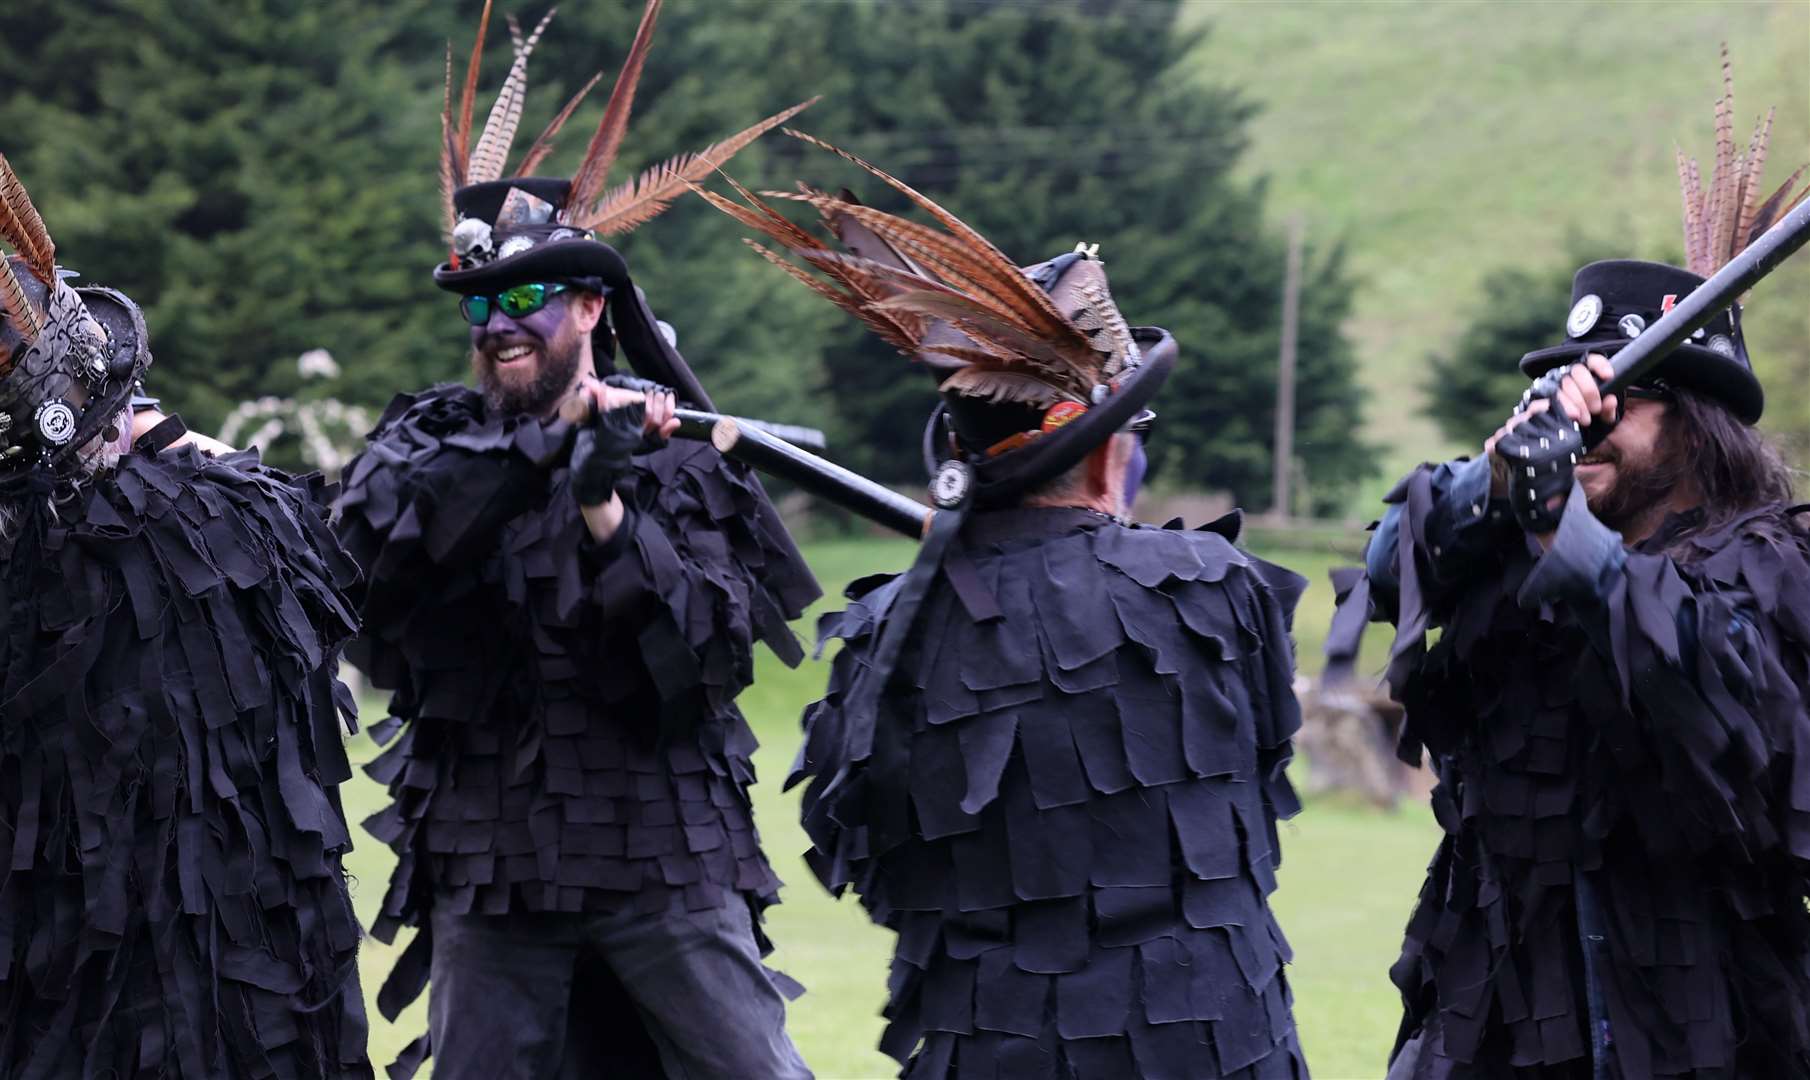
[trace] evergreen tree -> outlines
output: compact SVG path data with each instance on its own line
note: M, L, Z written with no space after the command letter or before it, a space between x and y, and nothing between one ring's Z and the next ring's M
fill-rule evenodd
M211 427L241 398L328 393L378 407L393 392L464 375L465 328L427 273L444 255L436 192L439 101L446 41L462 66L483 0L375 5L351 0L136 0L0 14L0 57L12 82L0 108L5 145L79 270L128 291L148 309L158 361L152 380L197 426ZM1156 469L1178 485L1222 488L1257 506L1267 497L1283 255L1281 237L1263 224L1264 188L1233 176L1254 111L1234 92L1198 82L1200 35L1179 29L1177 0L1105 0L1045 5L937 0L803 3L676 0L666 6L614 182L675 153L694 149L812 94L825 95L798 125L868 157L949 206L1026 264L1096 241L1128 318L1167 326L1182 343L1182 363L1157 403ZM934 398L932 381L740 246L734 223L690 199L616 244L722 407L829 429L836 458L889 481L922 482L917 439ZM1335 493L1365 472L1352 352L1340 331L1352 290L1336 249L1313 253L1303 293L1296 447L1313 491ZM605 84L572 120L547 173L570 169L580 155L638 19L640 4L621 0L565 9L532 61L525 132L535 132L582 79L602 68ZM801 178L850 187L887 210L904 207L876 182L820 152L775 134L736 159L729 171L757 189ZM330 387L301 387L293 359L316 346L330 350L347 374ZM499 5L479 98L486 103L508 63Z
M300 390L295 358L308 348L327 347L348 373L333 391L378 404L397 388L459 375L459 357L428 332L445 307L422 272L435 251L434 153L438 111L420 71L427 57L402 57L386 50L421 9L419 4L375 5L352 0L282 0L251 6L229 0L138 0L116 6L42 5L0 12L0 51L11 85L0 109L7 151L35 195L70 264L90 279L123 288L147 310L156 362L149 382L199 427L212 428L238 399Z
M1425 411L1447 438L1474 450L1506 420L1530 381L1519 371L1518 359L1526 353L1562 342L1564 317L1570 306L1571 282L1577 268L1606 255L1601 245L1572 238L1561 261L1535 268L1503 266L1485 275L1476 306L1468 312L1463 333L1445 350L1428 355L1430 379L1425 389Z

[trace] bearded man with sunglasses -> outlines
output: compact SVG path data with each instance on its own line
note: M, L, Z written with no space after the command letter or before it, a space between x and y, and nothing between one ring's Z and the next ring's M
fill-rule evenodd
M1736 304L1619 396L1600 390L1613 373L1606 358L1703 282L1715 263L1696 259L1697 272L1634 260L1593 263L1577 272L1565 342L1524 356L1522 371L1543 378L1477 459L1418 469L1396 488L1367 553L1367 576L1344 600L1398 626L1388 677L1406 715L1401 751L1413 763L1427 750L1440 781L1432 805L1445 832L1392 974L1406 1005L1390 1080L1810 1076L1810 927L1804 874L1810 854L1810 539L1779 454L1754 430L1764 399L1748 358ZM1573 481L1536 491L1514 449L1520 440L1578 438L1597 446L1575 459Z
M751 682L757 638L791 664L802 654L788 627L818 591L755 477L702 442L665 442L676 426L672 391L613 373L617 344L636 369L677 387L696 383L612 248L571 223L573 182L523 176L469 184L454 192L454 251L434 280L461 297L476 388L448 385L397 397L347 472L338 529L367 574L358 595L365 627L348 655L393 697L377 738L399 738L369 767L395 800L365 825L397 852L399 864L373 932L388 941L403 924L421 927L378 999L391 1018L430 981L430 1042L438 1078L592 1076L809 1077L784 1028L783 977L765 969L759 919L780 885L760 851L748 794L754 738L733 700ZM413 1071L430 1046L420 1041L405 1053L402 1071Z

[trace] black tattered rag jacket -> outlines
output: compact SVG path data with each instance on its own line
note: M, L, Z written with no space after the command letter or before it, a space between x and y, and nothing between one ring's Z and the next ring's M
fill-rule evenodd
M1651 540L1631 549L1592 516L1575 488L1550 550L1543 552L1490 497L1486 459L1418 469L1398 486L1368 554L1368 579L1347 600L1398 626L1388 676L1407 713L1402 756L1417 762L1424 746L1440 779L1433 804L1444 833L1392 975L1407 1006L1400 1044L1419 1056L1412 1077L1758 1078L1810 1076L1810 917L1805 914L1810 821L1810 539L1778 505L1744 513L1710 529L1699 514L1671 518Z

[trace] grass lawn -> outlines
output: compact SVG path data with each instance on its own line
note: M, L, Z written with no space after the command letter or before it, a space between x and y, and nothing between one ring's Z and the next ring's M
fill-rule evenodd
M1417 460L1441 457L1439 435L1420 411L1433 388L1423 376L1428 353L1448 350L1466 315L1485 303L1515 304L1517 297L1482 297L1482 276L1496 266L1545 267L1560 262L1573 229L1636 258L1679 259L1682 248L1674 144L1701 161L1713 158L1713 104L1721 92L1718 44L1728 43L1736 86L1736 134L1742 145L1768 105L1778 106L1767 192L1804 160L1810 130L1810 5L1800 0L1508 0L1432 3L1395 0L1189 0L1183 18L1211 29L1196 58L1202 83L1232 87L1261 106L1244 168L1270 178L1269 212L1277 222L1300 212L1314 246L1343 241L1358 283L1350 326L1368 389L1366 433L1385 448L1386 469L1354 496L1353 516L1367 515L1388 485ZM1810 354L1803 311L1810 305L1810 260L1798 259L1756 290L1746 323L1748 342L1774 395L1767 423L1777 430L1802 429L1810 412L1801 373ZM1551 313L1556 336L1565 312Z
M1319 1080L1373 1080L1380 1077L1398 1017L1396 997L1385 976L1436 834L1429 814L1417 807L1392 815L1323 800L1284 827L1284 865L1275 907L1297 953L1290 975L1309 1062ZM770 912L768 930L778 947L770 961L804 982L810 991L790 1009L789 1028L807 1060L821 1078L882 1078L896 1074L891 1062L876 1051L891 935L869 924L853 899L835 902L814 882L799 856L808 845L797 823L797 793L778 789L797 746L797 722L804 706L822 691L825 667L812 661L791 672L762 652L756 684L741 699L763 746L755 760L762 780L755 790L756 812L767 852L787 883L782 904ZM811 545L808 556L834 601L845 581L877 570L902 568L914 549L905 541L847 541ZM1332 555L1289 552L1272 556L1313 580L1297 619L1305 670L1317 670L1319 644L1332 608L1324 568L1341 561ZM395 951L371 940L363 955L364 990L371 1005L373 1056L384 1064L426 1024L421 1003L392 1027L375 1014L375 992L394 959ZM392 861L386 849L361 834L350 865L358 880L354 897L367 924L381 899ZM345 789L348 812L357 820L382 805L383 791L361 776ZM361 736L354 752L368 758L373 748ZM814 629L815 610L799 627Z

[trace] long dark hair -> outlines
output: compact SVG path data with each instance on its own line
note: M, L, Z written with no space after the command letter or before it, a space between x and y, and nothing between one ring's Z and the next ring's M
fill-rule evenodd
M1758 431L1739 422L1729 410L1712 398L1677 387L1671 400L1672 464L1679 480L1693 482L1702 501L1703 521L1675 538L1669 547L1676 553L1689 548L1692 537L1721 529L1737 518L1768 506L1783 508L1792 502L1793 472L1775 446ZM1757 527L1769 533L1777 529L1780 535L1793 524L1783 515L1756 522Z

